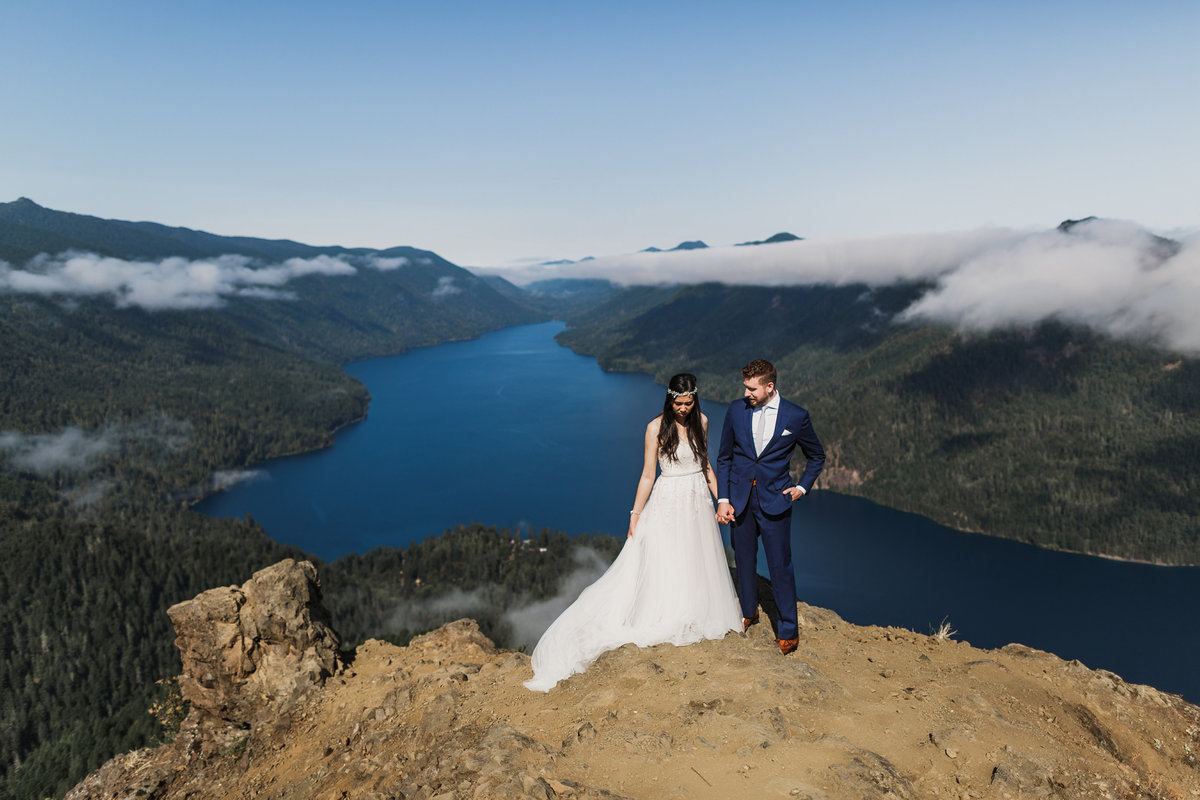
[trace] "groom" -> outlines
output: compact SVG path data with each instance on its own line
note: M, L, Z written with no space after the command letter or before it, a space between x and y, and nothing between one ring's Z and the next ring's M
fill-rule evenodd
M812 427L807 411L780 397L775 388L777 375L773 364L758 358L743 368L745 401L731 403L723 425L716 469L718 496L717 522L731 525L731 538L736 560L736 573L744 630L758 620L757 573L758 537L762 538L779 619L776 640L784 656L797 648L798 632L794 570L792 562L790 528L792 503L810 491L824 464L824 451ZM800 447L808 463L798 484L792 484L788 468L794 447Z

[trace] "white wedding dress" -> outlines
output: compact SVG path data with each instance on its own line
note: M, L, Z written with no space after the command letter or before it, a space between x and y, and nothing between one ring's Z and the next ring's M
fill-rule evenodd
M742 631L740 611L702 467L685 439L677 448L678 462L659 456L660 474L642 511L634 536L627 540L612 566L558 617L541 638L530 659L535 676L524 684L528 689L545 692L570 675L584 671L600 654L630 643L643 647L664 643L687 645L706 639L718 639L731 631Z

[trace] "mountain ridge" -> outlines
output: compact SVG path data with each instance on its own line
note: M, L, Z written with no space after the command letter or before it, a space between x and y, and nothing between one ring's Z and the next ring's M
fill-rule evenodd
M180 226L169 226L154 222L117 220L46 208L25 196L15 201L0 204L0 221L21 225L49 238L56 237L76 242L98 254L130 259L161 258L169 257L208 258L224 255L242 255L266 261L276 261L294 257L387 255L413 253L434 255L429 251L401 246L381 249L310 245L288 239L267 239L243 236L226 236ZM13 260L6 252L4 238L0 235L0 259ZM61 252L56 246L38 250L48 254Z
M771 236L764 240L750 241L739 243L734 246L752 246L794 241L802 241L803 237L797 236L788 232L781 232Z

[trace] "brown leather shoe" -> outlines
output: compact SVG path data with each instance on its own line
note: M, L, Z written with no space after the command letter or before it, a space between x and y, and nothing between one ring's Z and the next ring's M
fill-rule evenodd
M743 632L747 631L750 626L757 623L759 620L760 613L756 611L751 618L742 618L743 626Z
M787 655L797 649L799 640L798 638L792 639L777 639L776 640L783 655Z

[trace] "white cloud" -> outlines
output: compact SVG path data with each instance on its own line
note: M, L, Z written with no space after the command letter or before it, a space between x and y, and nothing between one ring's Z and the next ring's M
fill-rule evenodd
M593 549L579 545L572 553L577 568L561 579L557 595L548 599L524 604L505 610L503 617L513 627L513 641L508 644L515 647L524 644L531 648L558 615L577 598L580 593L604 573L610 564ZM506 599L506 592L492 583L466 592L456 588L430 599L407 599L399 603L391 611L384 625L385 630L393 632L404 630L426 630L452 620L476 615L483 611L495 609Z
M432 292L431 297L437 298L449 296L460 293L462 289L455 285L454 276L443 276L438 279L438 284Z
M0 431L0 457L4 457L8 468L31 471L41 475L60 473L87 474L119 454L145 459L150 463L185 446L193 429L189 423L160 414L132 422L110 423L90 431L71 425L55 433L41 433L29 434L17 431Z
M427 630L458 618L468 617L495 606L501 593L495 585L488 585L466 592L456 588L433 598L420 600L410 599L398 603L385 622L385 630L392 632L404 630Z
M902 319L938 322L975 330L1029 325L1048 319L1084 324L1117 337L1149 338L1169 348L1200 353L1200 235L1192 234L1175 250L1133 223L1100 219L1077 223L1068 233L1059 230L1025 231L991 229L953 233L820 241L808 240L750 247L729 247L600 258L565 266L508 271L505 276L515 280L552 277L608 279L624 285L689 284L708 282L761 286L866 284L876 287L902 281L931 282L934 287L902 314Z
M212 491L221 491L229 488L239 483L256 481L268 478L269 474L263 470L245 470L235 469L233 470L218 470L211 475L209 483Z
M1200 328L1195 311L1200 305L1200 238L1187 239L1175 254L1142 230L1129 224L1098 220L1078 225L1070 234L1053 231L1028 236L1010 246L982 253L939 279L937 286L904 312L903 318L949 323L966 330L985 330L1015 325L1024 326L1051 319L1083 324L1118 337L1152 339L1170 348L1193 352L1200 351Z
M1024 234L1006 229L983 229L956 233L897 235L856 239L806 240L755 246L736 246L603 257L568 265L520 267L509 270L488 270L519 282L548 278L604 278L623 285L687 284L710 282L772 286L857 283L879 284L908 279L932 279L975 255L1019 238Z
M391 271L406 266L410 263L408 257L371 257L366 260L366 265L371 268L380 271Z
M233 294L239 297L245 297L269 300L293 300L297 297L294 292L264 287L250 287L236 290Z
M100 503L109 491L117 487L117 481L110 479L100 479L75 487L65 489L62 494L76 510L86 510Z
M225 297L238 294L284 300L291 295L271 290L299 277L309 275L355 275L355 268L340 258L321 256L309 259L293 258L275 266L255 268L245 256L229 255L194 261L177 257L156 261L130 261L87 253L65 253L55 256L40 256L32 259L22 271L0 261L0 291L24 293L87 296L111 296L120 307L134 306L153 310L212 308L220 305Z
M562 579L556 596L506 611L505 618L513 627L513 646L524 644L531 650L551 624L579 595L585 588L593 583L608 569L609 565L595 550L580 545L572 553L578 567Z
M44 476L58 472L85 472L98 462L118 449L120 437L114 428L107 427L91 433L72 425L55 434L24 434L14 431L0 432L0 453L6 453L9 467L21 470L28 470Z

